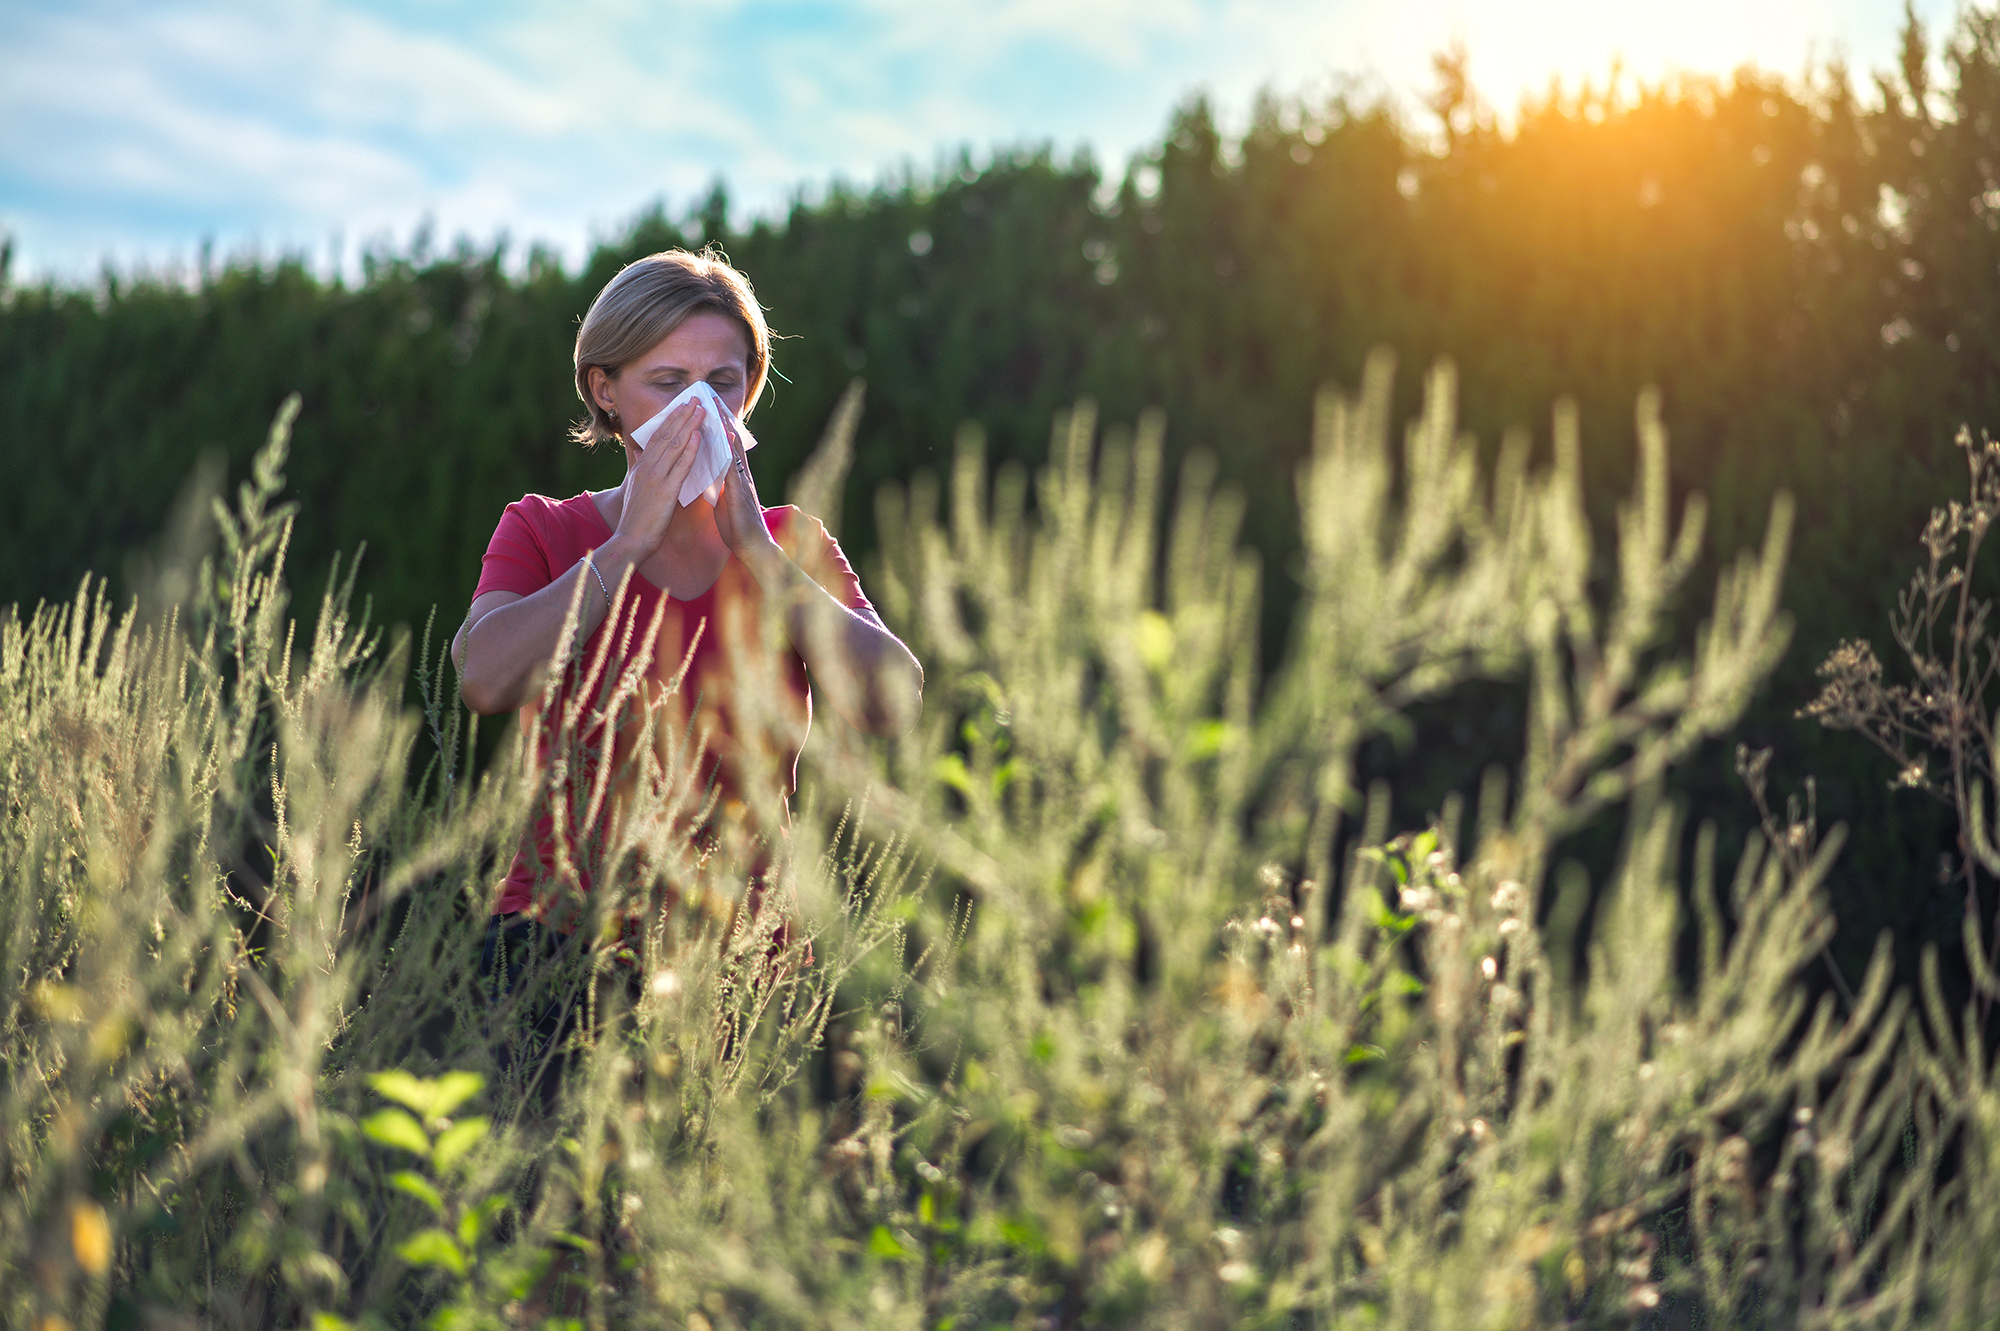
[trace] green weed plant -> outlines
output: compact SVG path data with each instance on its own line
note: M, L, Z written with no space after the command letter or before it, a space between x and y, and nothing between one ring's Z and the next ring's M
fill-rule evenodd
M1734 724L1788 639L1778 597L1791 511L1776 502L1763 548L1727 566L1692 643L1666 632L1703 545L1701 501L1674 512L1657 402L1640 400L1635 487L1603 552L1585 519L1575 412L1558 409L1546 466L1517 432L1488 465L1457 423L1452 369L1431 372L1421 413L1392 448L1391 366L1378 356L1355 395L1323 394L1299 492L1301 605L1286 658L1268 673L1257 659L1260 568L1239 540L1244 504L1198 455L1168 484L1158 419L1100 438L1087 407L1060 421L1047 468L990 467L968 431L949 477L884 492L872 590L929 670L927 714L911 735L866 744L824 717L784 844L690 846L689 736L646 735L641 801L622 808L572 946L529 962L514 989L479 976L488 902L529 818L607 799L584 754L592 718L637 687L565 641L551 676L583 680L545 764L516 739L482 772L443 652L368 629L350 567L302 630L285 595L287 407L233 506L215 502L148 593L120 612L98 584L0 623L0 950L0 1320L28 1327L1389 1327L1974 1325L1994 1300L2000 1112L1976 1014L1946 1012L1931 964L1910 1001L1882 949L1855 994L1812 998L1802 981L1833 930L1819 887L1840 838L1777 822L1730 871L1662 790L1669 772ZM1394 791L1357 788L1356 748L1472 678L1523 679L1531 702L1522 759L1414 830L1390 826ZM1616 872L1594 885L1565 840L1609 815L1626 823ZM763 910L742 908L754 855L773 860ZM399 703L414 669L426 714Z

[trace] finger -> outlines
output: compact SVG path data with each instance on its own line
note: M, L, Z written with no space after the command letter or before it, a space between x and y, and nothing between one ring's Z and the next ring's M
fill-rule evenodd
M677 408L658 429L653 436L653 442L665 444L669 449L677 447L688 434L690 421L696 419L689 410L699 404L689 403Z
M726 412L723 418L725 429L731 443L746 451L756 443L755 437L740 420L732 414Z
M731 470L742 477L745 483L751 487L754 495L754 486L747 460L747 450L743 443L739 432L732 422L724 419L724 431L732 452Z
M701 412L701 404L697 401L691 401L682 405L669 420L674 436L671 442L677 447L684 446L698 436L700 428Z
M754 481L749 468L746 451L732 433L731 438L732 460L725 476L725 501L740 503L746 512L761 509Z
M698 434L674 441L665 449L647 479L671 489L677 499L680 487L699 459Z
M688 428L688 421L681 418L681 413L677 412L662 428L655 440L661 447L648 449L640 460L638 470L643 474L649 476L672 467L681 457L693 455L696 450L692 447L699 439L699 430Z

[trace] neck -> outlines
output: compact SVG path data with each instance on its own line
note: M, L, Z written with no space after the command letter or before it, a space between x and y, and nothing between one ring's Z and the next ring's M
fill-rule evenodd
M678 554L690 553L721 544L721 538L714 516L714 508L705 496L697 496L692 502L675 510L662 541L662 548Z

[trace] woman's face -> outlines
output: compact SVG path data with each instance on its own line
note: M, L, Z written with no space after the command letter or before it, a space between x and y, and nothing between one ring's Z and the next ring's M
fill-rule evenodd
M749 337L738 321L720 313L702 310L689 317L657 344L621 367L615 377L594 366L589 377L597 403L614 414L620 436L629 443L631 430L651 419L692 383L704 379L733 413L741 417L749 385Z

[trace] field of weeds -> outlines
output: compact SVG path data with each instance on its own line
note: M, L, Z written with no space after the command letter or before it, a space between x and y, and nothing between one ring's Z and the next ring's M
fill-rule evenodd
M284 583L286 414L234 502L187 508L129 609L100 590L0 621L0 1169L0 1322L21 1327L1398 1327L1984 1326L2000 1292L2000 1108L1984 1040L1993 976L1973 926L1974 1005L1949 1011L1935 974L1894 975L1885 947L1861 986L1814 999L1805 981L1833 929L1817 887L1840 837L1780 816L1734 865L1661 791L1671 769L1729 731L1788 639L1778 602L1791 509L1774 505L1765 542L1695 589L1703 506L1671 510L1667 444L1651 399L1637 409L1638 479L1605 552L1585 522L1574 414L1483 454L1457 427L1451 370L1433 370L1419 420L1390 420L1390 367L1378 359L1354 396L1325 395L1299 488L1303 594L1284 661L1257 660L1260 570L1238 539L1242 508L1200 459L1164 477L1159 422L1101 438L1087 409L1059 424L1045 470L989 469L969 434L948 477L882 495L870 592L930 672L921 727L882 744L821 724L766 911L740 912L749 848L701 856L635 817L620 891L597 894L577 939L504 995L478 978L489 899L528 817L564 790L561 763L538 778L512 740L482 767L438 642L369 631L349 578L297 619ZM1991 454L1974 447L1974 499L1941 518L1907 613L1959 644L1931 686L1896 694L1860 646L1836 662L1820 712L1915 760L1985 844L1978 675L1984 619L1948 570L1974 554L1993 508ZM1420 828L1390 825L1391 792L1356 787L1356 747L1474 678L1522 681L1529 701L1524 752ZM1625 826L1614 874L1596 883L1562 848L1604 817ZM669 880L676 901L621 937L616 922ZM837 436L810 493L839 494ZM1685 641L1666 627L1691 601L1708 607ZM413 671L428 707L402 704Z

